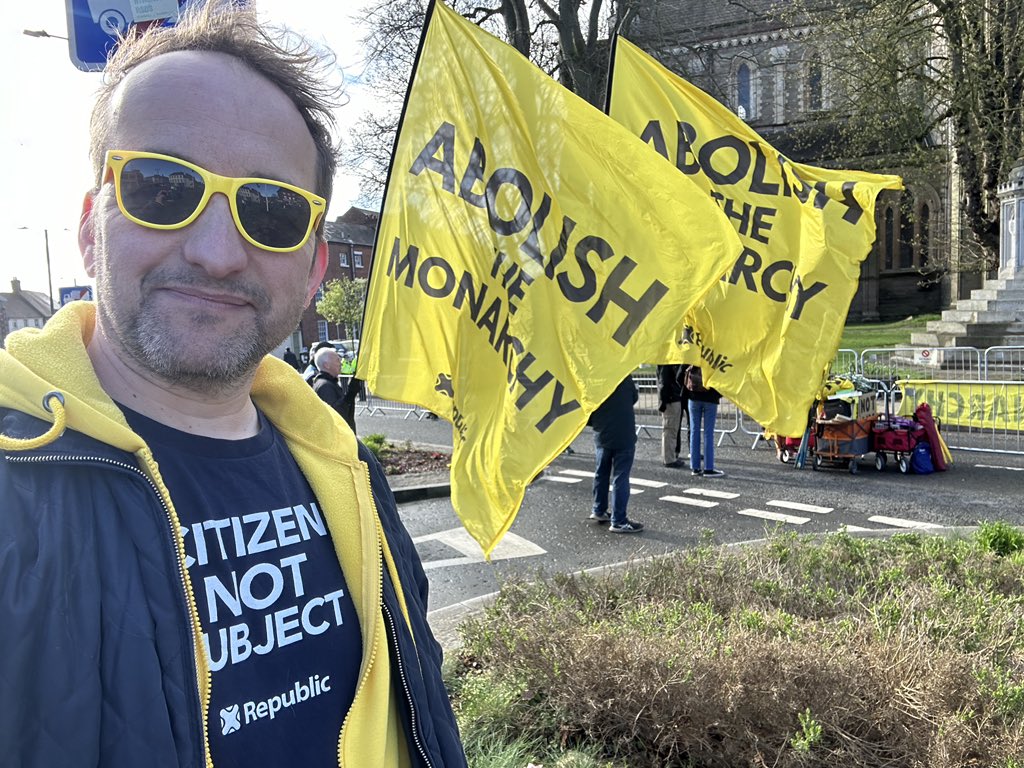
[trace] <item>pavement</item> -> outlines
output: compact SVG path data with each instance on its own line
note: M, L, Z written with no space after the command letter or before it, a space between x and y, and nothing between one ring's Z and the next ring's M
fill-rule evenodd
M1024 527L1024 512L1014 500L1019 498L1019 477L1024 468L1024 457L959 454L953 472L923 476L863 470L857 480L844 470L802 472L778 463L775 452L762 443L752 452L753 436L740 432L726 437L716 452L716 462L728 472L726 480L690 481L689 472L665 468L660 460L660 431L652 428L638 439L635 469L650 485L669 486L669 493L738 496L736 502L723 502L719 510L660 505L655 491L646 508L650 534L640 537L607 537L579 521L589 508L589 493L555 480L593 468L593 435L585 428L572 446L576 456L561 456L527 494L532 499L517 519L518 533L527 540L546 542L542 567L549 572L614 572L627 563L658 556L699 542L712 527L717 542L733 545L763 540L765 521L741 514L778 498L837 508L829 514L809 514L805 533L822 534L849 525L853 531L866 531L868 515L891 515L892 523L870 524L874 529L899 524L896 518L907 518L946 536L982 520L999 519ZM447 651L459 645L458 627L492 601L502 578L514 572L520 576L527 572L513 560L488 562L464 557L462 565L429 570L433 604L442 606L427 614L436 637ZM452 553L433 551L439 519L447 526L458 525L447 500L450 487L447 471L389 477L411 535L425 541L421 553L428 568ZM450 452L453 428L445 421L357 413L358 435L384 434L390 441ZM887 536L900 531L894 528L856 535ZM702 506L715 507L714 502L698 501Z

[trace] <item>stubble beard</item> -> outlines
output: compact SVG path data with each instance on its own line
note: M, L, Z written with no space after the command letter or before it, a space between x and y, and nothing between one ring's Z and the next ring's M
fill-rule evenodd
M158 268L143 278L136 302L118 300L118 291L106 268L97 276L98 308L101 323L116 345L144 369L165 383L201 394L213 394L247 385L263 357L277 347L286 337L288 332L278 330L287 323L274 323L277 329L270 327L272 301L262 287L228 281L216 281L171 268ZM217 325L222 321L213 315L199 311L187 316L172 317L158 307L147 284L184 286L229 287L236 294L244 294L256 309L251 323L218 335ZM301 316L300 309L288 313L289 328L296 327Z

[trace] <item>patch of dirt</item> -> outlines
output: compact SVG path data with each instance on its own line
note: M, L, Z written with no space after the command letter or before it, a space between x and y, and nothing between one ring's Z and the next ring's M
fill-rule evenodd
M383 455L381 462L387 475L397 475L420 472L447 471L450 465L451 458L449 454L436 451L391 446Z

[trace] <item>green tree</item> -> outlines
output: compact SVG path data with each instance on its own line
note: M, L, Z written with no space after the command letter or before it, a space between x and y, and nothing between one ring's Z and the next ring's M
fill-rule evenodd
M338 325L343 324L352 337L357 337L363 314L367 285L367 280L363 278L332 280L325 286L323 299L316 303L316 311L330 323Z
M894 156L908 164L929 162L935 146L944 146L959 181L959 198L950 202L962 212L964 224L972 236L974 263L960 265L988 270L998 263L998 203L996 192L1024 147L1024 7L1019 0L865 0L839 4L827 0L791 0L782 18L810 24L820 50L828 52L821 60L833 87L834 101L831 119L840 129L835 135L846 152Z

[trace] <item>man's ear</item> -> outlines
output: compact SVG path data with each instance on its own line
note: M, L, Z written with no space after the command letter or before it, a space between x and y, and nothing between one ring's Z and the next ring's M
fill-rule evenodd
M96 274L95 255L95 226L94 215L95 191L90 191L85 194L83 201L78 233L78 242L86 273L91 278L95 278Z
M318 238L315 256L311 266L307 288L306 306L309 305L321 284L327 269L328 259L328 246L326 242Z

